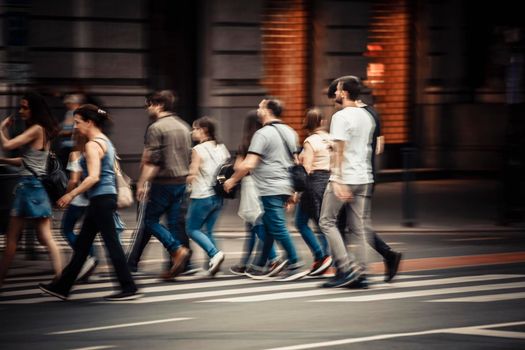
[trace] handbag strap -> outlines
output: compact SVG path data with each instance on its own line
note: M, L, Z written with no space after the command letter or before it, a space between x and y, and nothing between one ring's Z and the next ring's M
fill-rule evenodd
M216 164L218 168L221 164L221 163L217 161L215 157L213 157L212 153L209 149L208 146L207 148L203 142L202 146L207 152L212 160L216 163Z
M22 163L27 170L34 176L39 179L42 177L40 176L38 176L34 170L26 164L26 163L22 158Z
M274 124L270 124L270 126L274 127L275 129L279 135L282 141L284 146L288 153L292 161L295 163L295 159L291 150L288 143L287 143L280 130Z

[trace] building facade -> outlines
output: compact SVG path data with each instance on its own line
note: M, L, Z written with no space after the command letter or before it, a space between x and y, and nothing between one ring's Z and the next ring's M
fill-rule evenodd
M354 75L363 79L369 87L363 99L378 108L382 115L383 130L386 138L386 154L380 162L383 169L401 168L401 150L407 146L417 149L415 167L453 171L473 171L494 174L501 166L507 123L506 81L505 76L510 43L505 41L503 32L522 24L513 18L513 2L505 0L496 11L480 3L474 12L467 1L376 0L372 1L338 0L233 0L157 1L129 0L124 3L114 0L1 0L0 89L0 111L6 114L16 108L17 96L26 89L35 88L47 95L59 118L63 112L60 96L67 92L81 91L93 96L110 111L114 122L112 137L122 156L127 172L136 177L143 143L143 134L148 121L144 111L144 95L153 89L175 89L179 95L178 113L189 122L203 115L213 116L219 120L221 137L230 149L236 150L244 117L264 96L271 95L284 99L286 107L285 120L301 133L302 118L306 109L318 105L328 114L333 112L330 102L326 97L326 88L331 80L342 75Z

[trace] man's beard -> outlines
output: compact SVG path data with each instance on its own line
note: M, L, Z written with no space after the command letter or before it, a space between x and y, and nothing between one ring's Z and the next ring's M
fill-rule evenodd
M342 105L343 100L341 96L337 96L335 99L335 102L340 105Z

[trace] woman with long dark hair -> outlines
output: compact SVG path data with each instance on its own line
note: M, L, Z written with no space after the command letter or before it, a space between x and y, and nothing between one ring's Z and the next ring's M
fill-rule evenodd
M16 158L1 158L0 162L20 167L20 179L15 191L15 196L11 211L6 238L6 248L0 263L0 287L15 255L18 241L26 221L30 219L34 219L40 243L47 247L55 273L58 277L62 269L62 261L59 249L52 236L51 226L52 208L49 198L43 185L38 176L45 175L51 140L57 135L58 129L57 121L53 117L43 97L33 92L28 92L20 100L19 116L25 123L26 129L19 135L11 139L7 129L13 122L13 117L11 116L3 120L0 125L0 143L2 148L7 151L21 149L21 156Z
M74 113L75 131L88 138L88 142L84 145L83 157L80 162L84 178L80 184L58 200L58 205L63 208L67 207L75 197L86 191L89 202L81 230L76 241L73 256L59 278L49 284L40 284L40 289L46 293L64 300L68 298L71 289L91 249L96 234L100 232L119 281L122 291L105 298L108 301L132 300L140 297L126 262L125 254L119 241L115 226L114 215L117 206L114 163L115 159L115 148L107 136L102 133L102 128L109 119L108 113L94 105L87 105L80 106Z

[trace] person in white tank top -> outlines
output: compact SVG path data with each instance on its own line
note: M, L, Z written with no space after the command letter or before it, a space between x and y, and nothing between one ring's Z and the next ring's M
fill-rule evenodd
M222 208L223 199L215 194L213 186L216 180L216 175L221 165L230 158L230 154L224 144L217 142L216 133L216 123L211 117L202 117L193 122L192 137L198 144L193 148L187 184L191 189L190 200L186 222L186 229L188 236L204 250L210 259L208 269L209 276L213 276L218 272L224 259L224 253L217 248L213 235L213 230Z

